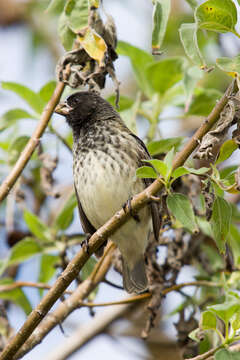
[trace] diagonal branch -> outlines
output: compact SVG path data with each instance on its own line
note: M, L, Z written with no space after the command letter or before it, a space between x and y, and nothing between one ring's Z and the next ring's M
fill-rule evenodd
M20 350L11 360L19 359L41 342L46 335L56 326L62 323L74 310L84 306L83 301L96 287L104 278L111 265L112 261L112 255L115 249L115 245L110 241L106 248L102 257L95 266L93 270L98 270L93 280L91 275L77 287L77 289L64 301L60 303L56 310L55 310L47 317L44 320L29 338L24 345Z
M104 312L97 315L85 326L81 326L68 338L56 349L48 355L48 360L64 360L81 348L88 342L103 331L110 325L115 321L128 312L134 305L134 310L136 310L137 306L143 306L139 301L141 300L145 300L151 297L151 293L146 293L141 295L128 297L120 301L116 302L102 303L98 304L90 303L84 303L88 306L105 306L114 305L114 307L104 311ZM221 284L207 281L194 281L180 284L167 288L162 291L164 295L172 291L178 290L183 287L188 286L203 286L218 287L222 286Z
M0 360L12 360L14 355L29 337L53 305L72 281L76 278L80 270L84 265L88 259L104 242L108 238L121 226L130 218L130 214L129 209L125 210L121 209L99 229L93 234L89 241L89 251L88 253L81 249L76 255L59 278L57 280L49 292L45 296L35 310L34 309L16 335L3 351L0 356ZM174 169L184 164L186 160L196 148L199 142L202 138L212 127L216 123L234 88L236 82L233 82L228 88L226 92L221 99L216 105L208 117L185 146L176 156L173 165ZM131 202L131 208L134 210L138 210L144 206L150 201L150 197L158 192L162 186L161 180L158 178L147 188L145 190L134 197Z
M112 323L120 318L126 314L133 306L133 304L125 304L123 305L119 305L113 308L108 309L101 313L96 315L92 320L85 325L78 328L69 338L65 339L59 347L48 354L48 360L66 360L74 353L91 340L96 336L101 333L109 327Z

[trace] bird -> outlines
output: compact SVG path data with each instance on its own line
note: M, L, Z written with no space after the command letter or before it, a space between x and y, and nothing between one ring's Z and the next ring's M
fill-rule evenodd
M128 129L117 111L95 91L80 91L72 94L64 101L57 105L55 112L64 116L73 133L73 177L82 228L88 234L92 234L126 204L128 204L132 197L145 189L153 181L149 179L141 179L136 176L137 168L143 165L143 161L151 158L143 141ZM152 203L138 211L137 216L133 216L114 233L110 237L120 250L122 261L123 287L129 293L142 293L148 289L148 280L146 274L144 256L150 233L153 229L156 240L158 237L160 225L158 206L156 202Z

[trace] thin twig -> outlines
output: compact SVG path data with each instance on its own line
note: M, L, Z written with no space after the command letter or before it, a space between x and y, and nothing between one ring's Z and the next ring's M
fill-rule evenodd
M28 162L35 149L39 143L40 139L46 128L54 110L59 101L65 86L63 82L59 82L56 86L55 90L50 100L44 109L42 115L36 128L34 132L28 142L10 173L0 186L0 202L4 200L20 175L24 169Z
M118 289L123 290L123 287L120 285L114 283L106 279L105 280L104 278L103 283L106 283L108 285Z
M48 284L43 283L39 283L24 281L17 281L13 283L5 285L0 285L0 293L3 292L5 292L13 290L17 288L28 287L42 289L48 290L51 289L52 286ZM66 289L65 294L70 294L70 296L73 292L71 291L67 291Z
M188 360L206 360L211 356L215 354L218 350L224 347L224 345L222 344L220 345L219 346L214 348L203 354L202 354Z
M81 306L92 307L102 307L116 305L131 303L139 301L148 299L153 295L147 291L146 293L134 296L131 297L126 299L112 302L96 303L91 302L81 303ZM176 291L184 287L192 286L196 286L217 287L222 287L223 285L219 283L212 282L206 281L191 281L193 282L188 282L174 285L168 288L162 290L162 294L165 295L173 291Z
M71 337L65 339L61 345L48 354L48 360L63 360L68 359L70 355L74 353L90 340L91 340L97 335L101 333L114 321L122 317L128 311L132 304L126 304L124 305L118 305L117 307L111 308L101 313L96 315L93 320L92 320L85 325L78 328Z
M153 295L147 291L146 293L129 298L126 300L122 300L110 302L97 303L91 302L83 302L79 301L79 306L84 307L102 307L123 304L144 300L151 297ZM10 291L16 289L16 288L27 287L42 289L48 290L51 289L51 285L43 283L38 283L23 281L19 281L14 283L6 285L0 285L0 293ZM192 281L171 286L171 287L162 290L163 295L165 295L172 291L176 291L184 287L193 286L219 287L223 284L213 282L205 281ZM94 269L94 273L97 274L105 258L111 250L112 251L115 247L114 243L112 246L108 248L108 249L97 265ZM73 291L66 290L64 293L69 295L73 295ZM91 273L90 277L94 282L95 276L93 278ZM122 287L120 286L117 288L122 289ZM114 286L115 284L110 283ZM103 281L106 282L106 280Z
M45 316L53 305L69 285L76 277L88 259L104 242L108 238L130 218L130 214L129 209L121 209L109 220L90 237L89 242L89 249L88 253L81 249L72 260L62 274L57 280L50 290L45 296L37 307L31 312L26 321L16 335L9 343L0 355L0 360L12 360L19 349L30 336L34 330ZM199 141L211 128L217 121L233 90L235 82L233 82L228 88L226 92L217 104L208 117L180 152L176 156L173 165L174 169L182 165L198 145ZM139 210L149 202L149 197L156 194L162 187L161 179L156 179L152 184L139 194L133 197L131 204L132 210ZM13 184L17 177L17 171L15 170L12 181L9 180L3 184L5 189L2 196L3 199L10 189L8 184ZM26 155L26 150L23 163L20 162L20 174L29 157L25 160Z

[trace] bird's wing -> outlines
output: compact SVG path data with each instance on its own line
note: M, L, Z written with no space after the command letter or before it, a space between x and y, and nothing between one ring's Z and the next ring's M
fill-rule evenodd
M85 233L90 234L92 235L96 230L89 221L87 217L84 212L83 208L82 208L81 204L77 191L75 184L74 185L75 191L78 204L79 213L80 217L81 224L83 229Z
M159 211L159 207L157 203L151 202L150 206L151 210L152 220L153 226L153 230L156 241L158 240L160 230L161 226L161 219ZM143 141L134 134L132 132L131 134L137 141L141 146L143 151L141 160L146 159L150 159L151 157ZM150 185L153 181L153 179L147 178L148 179L143 179L146 186L146 187ZM148 163L146 163L143 165L150 166L152 165Z

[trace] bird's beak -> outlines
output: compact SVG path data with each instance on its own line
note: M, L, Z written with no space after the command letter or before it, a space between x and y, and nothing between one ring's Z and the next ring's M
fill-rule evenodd
M56 107L54 112L61 115L66 116L70 113L71 109L72 110L74 109L67 104L68 103L62 102L63 103L60 102Z

